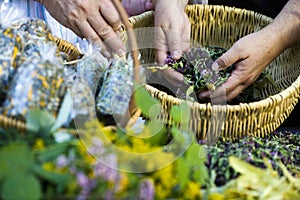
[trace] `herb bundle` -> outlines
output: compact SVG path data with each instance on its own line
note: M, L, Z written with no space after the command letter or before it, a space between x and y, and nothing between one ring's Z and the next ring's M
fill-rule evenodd
M178 72L184 75L184 80L186 84L193 88L193 91L196 93L198 102L207 102L208 100L199 97L199 93L205 90L209 90L214 91L218 87L225 83L234 69L236 69L234 65L230 66L224 70L220 71L216 71L211 67L214 61L222 55L227 50L220 47L192 47L189 52L183 54L180 59L176 60L170 55L168 55L166 61L165 59L165 64L174 69ZM251 85L247 88L235 99L229 103L231 104L246 103L260 100L259 97L259 90L266 84L271 83L277 90L278 87L273 80L271 76L263 72L258 78L255 83ZM177 96L183 97L187 98L188 94L177 94Z

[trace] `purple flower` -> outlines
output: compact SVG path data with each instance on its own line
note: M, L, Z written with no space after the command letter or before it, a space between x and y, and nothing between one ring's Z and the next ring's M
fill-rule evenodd
M112 154L110 154L101 157L101 160L98 160L95 165L94 170L95 175L101 177L106 180L109 181L115 182L118 181L119 177L118 171L116 170L117 168L117 159L116 155Z
M60 155L57 159L56 161L56 165L58 168L62 168L67 166L69 163L70 162L68 158L64 155Z
M102 155L103 153L104 155L105 149L105 148L103 144L103 143L100 138L93 138L93 142L91 146L89 147L88 148L88 152L94 156L97 157L101 157Z
M147 179L143 181L142 181L140 185L139 199L142 200L153 200L154 198L155 191L153 181L151 179Z
M87 176L81 172L80 172L76 174L76 178L79 185L83 188L87 186L89 182L89 180Z
M97 181L96 180L92 180L88 179L88 177L84 174L82 172L78 172L76 175L77 181L81 188L82 188L80 193L77 197L77 200L83 200L87 199L89 195L91 190L97 185Z

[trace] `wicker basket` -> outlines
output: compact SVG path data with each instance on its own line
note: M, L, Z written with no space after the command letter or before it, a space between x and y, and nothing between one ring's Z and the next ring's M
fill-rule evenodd
M271 86L262 89L260 96L262 100L257 102L247 103L242 103L238 105L212 105L211 103L203 104L195 102L188 102L192 112L189 128L195 132L198 139L207 139L211 134L227 138L235 139L247 135L253 135L262 137L274 131L288 116L294 108L298 101L300 88L300 57L300 47L296 46L285 51L265 69L271 75L282 90L282 92L276 94L276 90ZM191 38L204 46L217 46L229 49L233 43L243 36L261 29L270 23L272 19L252 11L247 10L221 6L203 5L188 5L186 9L187 14L191 23ZM162 104L163 110L159 118L168 124L171 120L168 111L172 105L176 105L183 101L153 87L146 84L146 88L152 96L159 100ZM143 29L139 32L138 28L149 27L153 27L153 12L147 12L137 16L131 17L130 21L137 32L137 39L148 33L143 33ZM154 63L154 54L153 49L145 49L141 51L142 59L145 63ZM219 116L224 116L223 120L219 120Z

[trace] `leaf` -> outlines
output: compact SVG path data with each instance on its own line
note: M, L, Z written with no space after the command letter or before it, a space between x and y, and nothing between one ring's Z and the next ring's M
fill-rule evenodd
M200 165L198 169L197 169L193 172L193 176L194 180L202 185L203 184L207 181L208 182L209 182L209 178L208 171L205 165L203 164L204 165Z
M63 190L71 180L72 178L71 174L59 174L54 172L50 172L46 171L41 167L37 165L33 167L34 172L40 177L58 186L59 190L63 191Z
M52 128L53 125L55 121L55 119L49 112L35 109L29 111L26 117L26 121L27 123L26 125L28 130L32 131L36 133L43 133L45 136L50 135Z
M4 199L10 200L23 199L28 199L33 200L42 198L41 197L41 189L39 181L34 176L21 173L22 172L15 172L4 181L2 187L2 192L1 197Z
M229 157L229 162L231 167L238 172L242 174L251 174L255 175L255 176L264 174L264 171L262 169L252 166L252 165L237 158L232 156Z
M150 95L146 90L144 87L138 87L135 91L134 95L135 101L137 105L147 117L150 117L150 110L151 110L154 105L155 107L153 108L157 109L157 105L160 105L158 101L152 97ZM158 115L161 113L155 113ZM152 115L151 117L156 117ZM152 114L155 112L151 112Z
M69 91L65 94L65 96L60 109L56 120L53 126L52 127L51 131L53 132L64 125L65 124L69 121L70 116L72 109L73 102L72 101L72 97Z
M189 122L190 122L190 109L187 102L183 102L178 106L172 106L171 111L170 113L174 121L178 123L181 123L183 129L186 130L187 130Z
M29 148L27 145L19 144L12 144L1 148L0 153L0 178L5 176L6 177L11 175L15 173L15 171L23 172L24 171L29 171L29 169L33 166L34 162L34 158L33 153Z
M186 163L185 159L182 157L176 161L177 165L176 167L177 171L177 175L179 182L180 188L182 189L186 186L189 181L190 168Z
M55 144L48 146L46 148L42 150L37 151L38 160L41 162L53 161L56 158L60 155L66 153L71 144L70 142L65 142L61 143Z
M187 161L191 164L196 166L200 166L201 165L205 162L206 158L206 154L205 149L201 146L195 143L193 143L188 149L185 156Z
M148 125L146 126L149 130L149 131L152 136L148 139L151 144L154 145L165 145L167 141L167 138L166 129L163 123L159 121L150 121Z
M178 106L173 106L171 107L171 111L170 113L172 117L172 119L176 122L180 123L182 119L182 115L181 108Z

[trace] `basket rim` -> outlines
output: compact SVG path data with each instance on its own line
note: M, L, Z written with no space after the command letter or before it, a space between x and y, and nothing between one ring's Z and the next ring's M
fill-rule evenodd
M299 98L300 88L300 73L295 81L288 87L284 89L280 92L276 94L268 96L267 98L258 101L247 103L241 103L233 105L229 104L222 105L212 104L210 102L206 103L200 103L196 101L192 102L187 100L177 98L171 95L167 94L167 93L147 84L146 85L147 89L151 90L158 93L164 94L168 100L172 101L172 103L176 103L175 100L179 102L187 102L191 105L192 104L198 106L200 110L202 109L204 110L208 108L206 107L212 105L210 106L214 107L218 106L218 108L223 109L234 111L239 111L242 107L247 106L251 108L253 107L255 108L268 107L271 105L277 104L282 102L286 99L294 96L297 102ZM188 8L199 7L207 8L211 10L211 9L224 10L232 10L236 12L246 12L259 18L263 17L269 23L273 21L272 18L257 12L246 9L229 6L219 5L212 5L194 4L192 5L187 5L185 10L187 11ZM154 16L154 11L147 11L139 15L133 16L129 18L130 23L133 23L139 19L144 18L150 18ZM290 47L292 48L298 44Z

